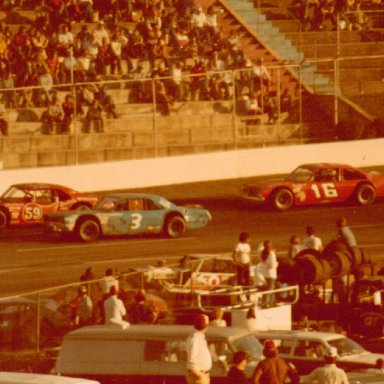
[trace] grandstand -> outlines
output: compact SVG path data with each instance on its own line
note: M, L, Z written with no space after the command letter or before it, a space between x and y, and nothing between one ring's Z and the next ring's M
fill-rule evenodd
M336 31L327 19L321 30L308 30L301 17L300 5L290 0L269 1L229 0L215 1L205 0L199 3L205 13L210 9L216 9L219 34L219 48L212 48L214 42L191 46L192 54L176 50L164 35L163 51L151 61L151 57L138 58L128 52L123 58L121 70L113 70L114 62L104 61L96 74L78 66L60 72L48 91L62 103L69 93L76 102L68 130L51 129L52 120L46 119L49 105L39 98L47 87L39 87L39 82L6 82L8 71L20 78L18 59L3 65L1 40L0 45L1 89L4 120L8 123L8 135L0 136L1 160L5 169L78 164L166 156L308 142L324 142L339 139L359 139L383 136L384 69L384 8L379 0L361 0L361 8L365 16L363 27L351 21L356 11L346 11L335 14L338 24ZM77 15L76 21L65 18L75 38L85 25L91 33L103 19L111 39L117 26L130 41L136 29L146 38L145 27L150 17L148 10L139 8L130 11L122 6L118 11L97 9L98 2L94 1L94 17L89 21L87 12ZM1 31L8 46L23 25L28 32L39 28L45 4L29 1L15 3L4 2L0 13ZM103 110L103 133L85 130L89 110L93 108L92 103L83 101L85 90L102 85L115 105L116 117ZM270 83L266 88L261 84L258 90L259 113L251 116L246 109L256 82L247 79L250 70L261 58L270 75ZM166 3L178 16L174 34L182 27L191 38L195 32L186 8L197 9L196 3L178 0ZM197 76L192 69L200 58L206 66L203 73L205 88L192 98L191 85ZM172 68L180 61L184 62L182 88L185 97L178 98L173 87L168 86L173 81ZM242 60L228 54L226 43L233 32L236 37ZM84 60L83 53L76 46L62 55L61 63L68 59ZM51 43L57 41L53 32L61 32L57 25L40 28L49 31ZM40 63L39 53L34 53L26 62L35 69ZM155 79L160 79L168 101L160 105L162 94ZM166 62L169 70L154 74L161 62ZM165 2L154 2L162 13ZM51 17L58 17L50 7L47 12ZM159 107L163 104L170 109L166 113ZM30 102L24 101L31 94ZM48 62L49 56L41 60ZM346 20L342 27L341 19Z

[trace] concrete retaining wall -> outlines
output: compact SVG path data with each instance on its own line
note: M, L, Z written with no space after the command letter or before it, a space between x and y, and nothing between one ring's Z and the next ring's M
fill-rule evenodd
M38 168L23 170L1 171L0 189L1 193L11 184L22 182L48 182L62 184L83 191L97 191L119 189L125 189L203 181L237 178L283 173L287 173L300 164L314 162L340 162L359 167L375 166L384 164L384 139L318 144L312 144L277 147L221 152L217 153L115 162L76 166Z

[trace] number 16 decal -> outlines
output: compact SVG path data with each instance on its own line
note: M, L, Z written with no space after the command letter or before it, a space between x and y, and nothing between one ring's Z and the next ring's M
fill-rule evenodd
M311 188L314 192L315 193L315 197L319 199L323 197L328 198L334 198L338 197L338 193L336 187L334 183L323 183L319 185L317 184L312 184Z

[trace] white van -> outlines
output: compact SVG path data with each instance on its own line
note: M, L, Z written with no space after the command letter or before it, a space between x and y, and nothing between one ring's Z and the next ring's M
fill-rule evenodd
M62 375L96 379L103 383L136 383L181 383L185 384L186 362L186 354L185 347L186 341L193 328L189 325L130 325L124 329L118 326L100 326L96 325L78 329L67 334L64 338L55 367L55 372ZM262 345L254 336L244 329L229 327L209 327L206 335L214 362L211 372L211 382L216 383L223 382L227 374L225 363L231 363L233 352L240 350L246 352L249 358L248 375L252 373L258 361L262 359Z
M100 384L96 381L77 378L63 377L55 375L36 374L32 373L12 372L0 372L0 384Z

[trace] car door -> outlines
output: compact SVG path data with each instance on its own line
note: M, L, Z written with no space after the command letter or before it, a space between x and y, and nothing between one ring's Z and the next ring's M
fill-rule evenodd
M305 204L313 204L336 203L345 200L344 196L342 192L342 182L341 177L342 177L340 169L337 167L325 167L327 168L322 168L315 171L314 179L312 181L308 182L305 188L305 197L306 195Z
M120 234L126 234L133 235L147 232L158 233L162 230L163 222L164 210L151 201L150 199L138 197L132 197L118 200L115 203L114 209L108 213L108 224L103 233L107 235Z
M53 198L52 192L50 188L42 188L29 191L31 197L30 198L31 201L25 204L22 211L22 218L23 222L30 224L37 223L41 222L44 215L49 213L56 212L58 207L58 202Z

